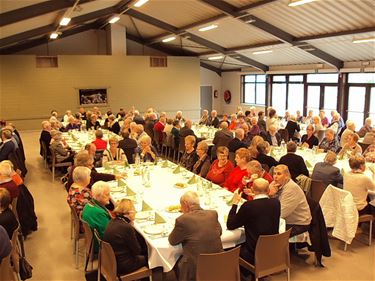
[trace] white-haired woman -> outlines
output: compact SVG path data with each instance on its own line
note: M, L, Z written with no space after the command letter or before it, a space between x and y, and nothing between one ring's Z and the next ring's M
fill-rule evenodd
M5 161L0 162L0 188L4 188L8 190L10 194L11 200L14 198L18 197L19 193L19 188L12 178L13 170L10 163L8 161L4 160Z
M210 158L207 153L208 153L208 146L206 142L202 141L198 143L197 148L196 150L199 158L197 162L194 164L193 169L193 173L197 174L202 177L206 177L211 165Z
M74 208L78 216L79 217L84 207L92 198L91 191L88 187L91 177L91 171L88 167L79 166L74 169L73 174L73 183L69 189L67 199L68 204Z
M105 231L103 239L111 245L115 253L117 268L117 275L123 275L135 271L143 266L147 266L147 247L143 237L137 232L133 226L136 212L132 201L128 199L122 199L115 208L113 212L116 217L110 221Z
M136 153L139 153L140 157L141 158L143 162L148 162L146 161L154 162L158 156L157 151L152 145L151 143L151 139L148 135L144 135L140 137L139 142L139 146L136 150Z
M54 130L52 131L51 132L52 140L50 146L50 148L55 155L56 157L56 161L60 163L61 162L73 162L74 156L74 152L70 150L70 148L63 143L62 133L58 131Z
M121 148L117 147L119 146L119 142L117 138L115 137L111 137L109 140L109 149L107 148L103 153L103 157L102 162L103 164L107 162L118 161L123 163L124 161L128 163L127 158L124 152Z

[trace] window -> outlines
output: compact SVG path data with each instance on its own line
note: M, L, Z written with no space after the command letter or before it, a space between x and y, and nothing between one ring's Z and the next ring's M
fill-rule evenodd
M369 117L371 117L371 119L375 121L375 87L372 87L371 89L370 104L369 113Z
M307 83L338 83L338 77L339 77L337 73L332 73L334 74L308 74L307 77Z
M246 75L242 76L242 87L243 97L242 102L245 103L259 105L265 105L266 101L266 75Z
M348 107L348 120L351 120L355 122L356 126L356 128L361 128L363 124L364 118L364 113L363 111L365 104L366 87L351 87L349 88Z
M351 83L362 83L375 84L375 73L352 73L350 74L349 75L348 82Z
M295 115L297 110L298 110L303 114L304 93L304 85L302 84L289 84L288 101L288 109L290 113L291 114Z
M337 101L338 87L336 86L325 86L324 89L324 109L328 111L336 110L337 108Z
M308 86L307 105L307 111L313 110L314 111L314 115L316 115L319 113L320 105L320 86Z

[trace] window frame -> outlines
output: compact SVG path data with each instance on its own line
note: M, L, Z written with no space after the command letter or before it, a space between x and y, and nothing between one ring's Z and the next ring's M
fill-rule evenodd
M268 79L269 75L265 74L243 74L245 75L241 75L241 104L250 105L254 106L265 107L267 104L268 83ZM245 93L245 88L246 84L254 84L255 94L254 99L255 103L249 103L245 102L246 98L245 97L246 91ZM259 103L257 103L257 85L259 84L264 84L265 88L265 92L264 94L265 98L263 104ZM245 82L246 78L246 76L254 76L256 81L252 82ZM261 82L258 81L258 76L261 76L260 75L265 76L265 80Z

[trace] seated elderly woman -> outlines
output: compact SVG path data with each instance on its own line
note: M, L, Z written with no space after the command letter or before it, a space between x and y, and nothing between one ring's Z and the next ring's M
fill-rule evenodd
M219 146L217 149L216 153L217 155L217 159L212 163L208 172L206 178L207 179L218 185L223 186L224 183L227 179L234 168L232 162L228 160L229 152L229 151L227 147L223 146Z
M199 124L202 125L208 125L209 120L208 122L209 115L208 114L208 110L203 110L202 115L199 121Z
M91 171L91 176L90 183L88 186L89 189L95 182L102 181L108 181L117 180L122 178L126 175L124 174L114 174L100 173L95 170L93 163L94 165L94 160L92 156L85 150L86 151L82 151L77 154L74 161L74 165L70 171L67 183L66 182L65 186L68 191L70 187L73 183L73 173L76 167L81 166L88 167Z
M337 140L335 136L335 131L332 129L328 128L326 131L325 136L325 138L320 142L319 147L320 150L325 152L330 151L332 151L336 153L340 148L339 142Z
M83 209L82 214L82 219L89 224L92 230L96 229L98 231L100 238L103 238L104 232L106 228L112 217L109 211L105 206L110 203L110 187L108 183L101 181L95 183L92 187L92 199L87 203Z
M108 130L116 134L119 134L120 130L120 126L117 120L116 120L114 115L112 114L108 116Z
M263 165L268 167L269 170L270 168L278 165L279 163L271 156L267 155L268 153L269 143L268 143L265 141L261 142L257 145L257 150L258 154L255 159L261 163Z
M372 131L372 120L369 116L367 119L366 117L363 127L358 131L358 135L361 137L363 137L367 134L365 133L368 133Z
M53 152L54 153L56 158L56 162L60 163L63 162L73 162L74 156L74 152L70 150L69 146L67 145L63 142L62 133L58 131L54 130L52 131L51 132L52 140L50 146L51 152Z
M12 176L14 172L11 165L7 160L0 162L0 188L4 188L8 190L10 194L11 200L11 201L19 196L19 188L15 182L13 180Z
M11 202L11 198L10 194L8 190L4 188L0 188L0 225L5 228L8 234L10 240L12 238L13 232L17 229L18 225L18 222L13 212L9 207Z
M365 169L366 171L365 159L363 156L356 154L358 155L351 156L349 160L349 164L351 171L347 173L344 173L343 180L343 189L348 191L352 193L354 201L358 209L359 215L368 214L375 214L374 206L369 205L367 201L368 191L375 191L375 179L374 168L371 169L372 175L372 179L368 176L364 174Z
M107 147L107 141L103 140L103 131L101 130L96 130L95 135L95 140L91 142L94 144L95 144L97 150L102 150L104 151Z
M109 149L108 147L105 151L104 149L102 163L104 164L107 162L113 161L124 162L124 161L128 163L127 158L124 152L121 148L117 147L119 146L119 142L117 138L118 137L111 137L109 140Z
M235 167L228 177L223 185L224 187L225 188L232 192L233 192L237 189L243 187L242 180L243 176L248 176L247 165L249 164L247 163L251 161L251 156L249 150L245 148L241 148L236 151L235 156L235 161L237 166Z
M91 116L88 116L87 123L86 121L86 126L87 130L96 130L100 128L101 127L99 121L97 120L98 118L99 117L95 114L91 114Z
M360 145L358 143L359 138L358 134L354 133L349 133L351 134L347 135L347 142L342 148L338 155L338 156L341 160L344 156L348 155L347 156L358 154L362 154L362 149Z
M311 124L309 124L306 129L306 134L302 136L301 141L301 146L303 147L310 148L310 149L314 147L312 146L318 146L319 144L319 140L314 134L314 126Z
M69 189L67 199L68 204L74 208L79 218L84 207L92 198L91 194L91 190L87 187L90 183L91 175L90 177L91 171L88 167L79 166L74 169L73 174L73 183Z
M116 217L109 222L104 234L103 240L109 243L114 251L117 265L117 274L120 275L126 274L134 271L148 264L147 251L147 247L143 237L138 233L134 227L134 222L136 211L132 201L128 199L122 199L116 206L113 212Z
M185 150L182 156L181 155L180 164L191 172L193 169L194 164L197 162L199 157L198 156L194 148L194 147L196 140L194 136L190 135L185 137Z
M320 116L314 116L313 119L313 124L315 133L316 135L318 131L323 129L324 128L322 124Z
M201 176L205 178L209 170L211 165L210 158L207 153L208 151L208 146L206 142L202 141L198 143L197 148L196 150L199 158L197 162L194 164L192 172Z
M77 121L74 116L69 116L68 119L68 123L65 128L65 131L78 130L80 129L79 124L78 126Z
M311 178L317 181L321 181L328 185L331 184L337 187L342 185L343 181L343 177L340 171L340 169L334 166L337 160L337 156L334 152L330 151L328 151L324 159L324 162L319 162L315 164L312 174Z
M139 146L140 147L136 148L136 153L139 153L140 157L144 163L148 161L151 162L154 162L158 156L157 151L152 145L151 142L152 142L151 137L147 135L143 135L139 140Z
M263 168L260 162L256 161L257 160L253 160L248 163L247 168L248 176L243 177L242 181L243 187L242 189L243 193L243 197L248 200L253 200L253 191L252 189L254 180L259 178L263 178L264 179L269 183L273 182L273 177L266 171Z

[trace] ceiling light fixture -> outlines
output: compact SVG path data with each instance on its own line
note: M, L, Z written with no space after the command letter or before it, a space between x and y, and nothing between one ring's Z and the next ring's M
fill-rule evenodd
M223 56L214 56L212 57L208 57L209 60L218 60L223 58Z
M172 41L176 39L176 37L172 36L173 37L169 37L162 40L163 43L164 41L164 43Z
M50 34L50 39L55 39L62 33L56 32L54 32Z
M371 38L356 39L353 40L352 43L362 43L375 42L375 37L369 37Z
M211 24L213 25L206 26L199 29L200 32L202 32L214 29L218 27L219 26L215 24Z
M59 24L62 26L67 26L71 20L71 18L69 17L63 17L60 22Z
M291 0L289 4L288 5L288 6L293 7L305 4L316 1L314 0Z
M244 22L250 24L255 22L257 20L253 19L248 19L250 20L247 20Z
M264 51L259 51L253 52L254 55L265 54L274 52L271 50L262 50Z
M137 1L134 5L136 7L140 7L149 1L150 0L141 0Z
M120 16L118 15L116 15L112 17L108 20L108 23L113 24L120 20Z

